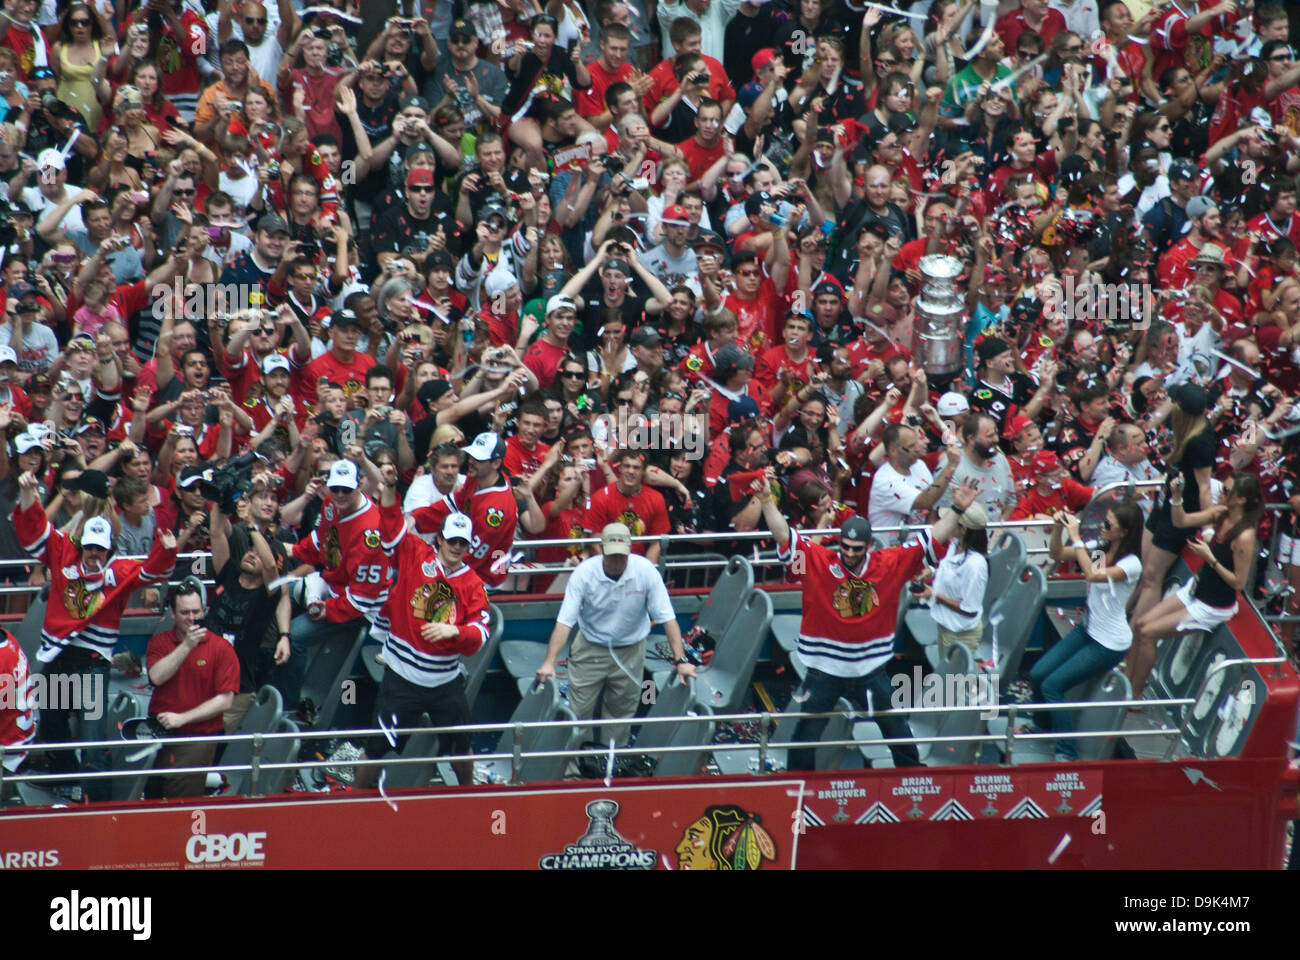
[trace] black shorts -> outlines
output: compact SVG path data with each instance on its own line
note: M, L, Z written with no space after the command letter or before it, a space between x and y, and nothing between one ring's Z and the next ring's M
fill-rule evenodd
M387 668L384 674L376 701L376 715L386 727L416 727L422 725L420 717L427 712L431 726L448 726L469 724L470 711L465 692L465 678L460 674L453 682L430 688L411 683ZM439 734L439 755L466 754L470 753L470 738L468 734ZM382 758L392 747L385 736L380 735L368 740L365 747L368 758ZM401 753L407 738L399 735L396 750ZM398 722L392 722L395 714Z
M1146 522L1146 529L1151 532L1153 545L1167 552L1180 555L1186 545L1198 532L1196 528L1180 528L1173 525L1171 517L1171 507L1167 499L1161 506L1152 511Z

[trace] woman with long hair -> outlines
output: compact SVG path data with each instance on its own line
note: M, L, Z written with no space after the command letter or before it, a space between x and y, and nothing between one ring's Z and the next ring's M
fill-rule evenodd
M1198 536L1189 543L1191 550L1204 562L1199 571L1174 594L1167 597L1134 622L1133 631L1135 651L1128 666L1135 700L1140 698L1155 658L1158 639L1183 631L1204 631L1211 633L1234 616L1238 608L1237 594L1245 588L1256 553L1256 528L1263 513L1262 487L1257 475L1237 470L1224 482L1219 503L1197 512L1186 512L1181 504L1182 478L1175 478L1173 486L1173 518L1175 523L1198 531L1202 525L1212 523L1215 532L1208 545Z
M937 627L940 657L944 658L952 644L961 643L969 648L973 656L982 638L984 626L984 597L989 575L988 563L987 512L977 501L958 513L958 528L936 570L933 583L926 586L919 598L931 600L931 616Z
M1087 582L1087 618L1042 656L1029 673L1034 695L1046 703L1065 703L1069 690L1110 670L1123 659L1136 638L1126 619L1125 606L1141 575L1142 563L1139 555L1143 534L1141 510L1130 501L1115 503L1103 518L1096 554L1092 554L1081 539L1078 518L1062 512L1055 514L1050 546L1052 560L1072 559L1077 562ZM1072 712L1059 710L1040 717L1039 728L1066 735L1072 732ZM1059 739L1055 745L1055 760L1071 761L1077 757L1075 740ZM1069 539L1069 550L1061 539L1062 532Z
M74 3L65 10L59 22L60 39L54 44L52 66L59 80L56 92L57 98L81 114L90 130L97 130L102 114L102 103L111 99L111 88L105 78L109 58L115 44L111 38L106 41L104 26L95 11L85 3Z
M1164 578L1188 542L1196 533L1195 524L1175 522L1172 513L1175 497L1170 483L1176 474L1181 477L1178 505L1184 516L1198 514L1211 504L1211 476L1217 448L1217 439L1206 418L1207 396L1202 388L1193 384L1181 384L1170 389L1167 410L1173 433L1173 447L1167 462L1171 468L1162 497L1147 519L1142 552L1142 578L1132 610L1131 622L1135 623L1158 602L1163 591Z
M161 73L157 65L151 60L140 60L131 67L129 83L139 90L142 104L148 122L160 130L165 130L171 125L171 121L180 122L180 115L175 105L163 95L161 87ZM109 117L112 111L104 110L105 118Z

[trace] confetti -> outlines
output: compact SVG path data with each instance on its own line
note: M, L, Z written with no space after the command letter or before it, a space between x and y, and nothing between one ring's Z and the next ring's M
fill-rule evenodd
M1063 836L1055 849L1048 858L1047 863L1054 864L1060 855L1071 842L1071 835L1067 833Z

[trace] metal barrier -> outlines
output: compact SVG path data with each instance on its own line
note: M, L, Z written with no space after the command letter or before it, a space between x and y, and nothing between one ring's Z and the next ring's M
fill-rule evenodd
M759 750L758 776L766 776L768 752L778 749L879 746L931 743L1001 743L1006 745L1004 765L1010 765L1017 741L1122 737L1170 737L1175 747L1182 730L1170 727L1074 732L1064 735L1050 732L1018 733L1015 729L1016 713L1097 708L1096 700L1053 704L979 704L957 707L918 707L903 709L801 713L796 716L813 719L846 716L856 721L887 717L970 712L1008 714L1008 733L898 738L873 738L800 742L771 742L769 729L775 721L797 715L771 712L708 715L708 722L760 721L758 742L710 743L644 748L636 747L542 751L523 751L521 741L524 730L600 726L601 719L400 728L383 728L224 735L182 738L187 743L253 743L250 764L166 768L157 773L212 773L249 772L248 796L257 798L260 775L265 771L428 763L429 757L264 763L259 759L266 743L277 740L364 739L380 736L454 732L464 735L512 730L512 752L449 755L435 758L445 762L511 760L511 784L518 785L524 759L599 757L697 752L703 747L710 752ZM5 782L34 784L137 777L150 772L144 769L26 774L5 774L3 763L7 748L0 744L0 798ZM29 745L18 751L8 748L9 752L62 751L81 749L146 749L165 746L168 740L118 740ZM1104 701L1108 706L1190 706L1195 699ZM635 719L632 725L681 724L696 720L685 716Z
M750 531L726 531L632 537L634 543L660 545L659 569L662 575L677 570L687 571L725 568L728 561L692 559L691 555L678 555L682 559L669 559L673 544L688 544L705 549L718 543L752 542L757 544L772 537L770 531L762 529ZM515 540L511 551L532 550L545 547L597 547L601 542L598 536L577 538ZM527 562L510 564L507 573L525 576L559 574L573 571L573 567L565 564L542 564ZM1050 529L1054 523L1049 519L989 522L988 531ZM1156 486L1164 481L1148 481L1142 483L1118 482L1095 489L1092 504L1117 491L1132 493L1135 489ZM189 553L178 556L177 566L188 563L188 572L198 575L200 562L204 571L200 578L209 584L213 582L207 570L210 553ZM873 534L899 534L903 536L925 525L904 525L873 527ZM0 586L0 596L34 594L43 588L27 585ZM806 537L836 536L841 529L835 528L800 528L799 535ZM782 562L774 556L749 557L752 566L759 568L780 567ZM8 569L26 568L35 562L29 559L0 560L0 577ZM1044 556L1049 552L1047 547L1027 547L1027 556ZM143 560L144 556L119 555L120 558Z

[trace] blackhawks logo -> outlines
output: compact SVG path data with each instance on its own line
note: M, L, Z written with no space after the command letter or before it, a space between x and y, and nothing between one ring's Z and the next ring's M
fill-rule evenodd
M100 608L104 600L102 590L88 590L82 580L68 582L65 588L63 599L65 608L69 615L78 619L85 619L94 615Z
M369 529L364 532L363 537L365 544L368 548L375 549L379 548L382 544L380 533L377 529Z
M974 396L980 400L989 400L993 396L992 391L986 388L981 388L975 391Z
M632 536L639 536L644 534L644 527L641 520L635 512L630 509L626 509L620 514L617 522L621 523L627 526Z
M326 533L323 550L326 566L332 568L338 567L341 562L341 554L338 531L337 527L331 526Z
M500 527L505 518L504 510L494 507L488 507L485 519L488 526L495 529Z
M410 599L410 604L414 617L429 622L454 623L457 611L454 594L450 586L444 581L422 583L413 593Z
M878 606L880 602L875 585L871 582L853 578L849 578L839 584L832 597L832 605L843 619L865 616Z
M699 356L694 354L687 357L686 362L687 369L693 372L699 372L703 366L703 359Z

